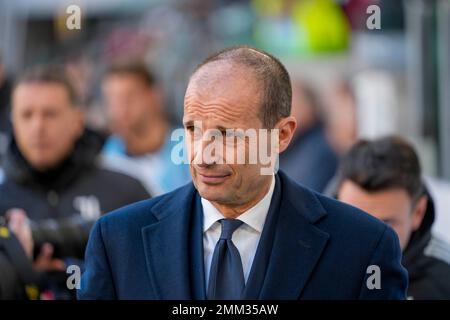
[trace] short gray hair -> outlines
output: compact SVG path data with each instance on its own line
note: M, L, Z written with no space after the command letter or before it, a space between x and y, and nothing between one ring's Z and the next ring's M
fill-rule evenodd
M193 74L206 65L213 62L224 61L243 65L252 69L256 76L262 83L263 100L259 114L260 119L266 128L273 128L280 119L287 117L291 114L292 92L291 80L287 71L283 64L276 58L270 54L262 50L247 46L235 46L220 51L208 57L194 70Z

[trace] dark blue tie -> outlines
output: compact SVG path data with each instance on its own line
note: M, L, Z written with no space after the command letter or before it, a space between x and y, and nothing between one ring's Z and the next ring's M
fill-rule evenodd
M220 238L215 247L211 264L208 288L207 297L211 300L235 300L240 299L243 290L245 286L245 282L240 254L238 250L232 241L232 235L234 232L243 222L239 220L231 219L223 219L218 221L222 224L222 230Z

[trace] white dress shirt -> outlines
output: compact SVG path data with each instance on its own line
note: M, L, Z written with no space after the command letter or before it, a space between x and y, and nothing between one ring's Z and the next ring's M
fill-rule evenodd
M240 253L245 281L247 281L251 268L269 209L275 185L275 179L272 175L272 180L268 193L256 205L240 215L237 219L244 223L232 234L232 241ZM205 275L206 289L208 287L210 268L215 247L220 237L221 231L221 224L217 221L225 217L215 208L211 202L201 197L204 218L203 221L203 238Z

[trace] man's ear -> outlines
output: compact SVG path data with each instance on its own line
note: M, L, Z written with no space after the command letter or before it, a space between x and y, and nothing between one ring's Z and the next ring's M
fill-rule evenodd
M419 228L422 223L427 207L428 203L428 196L424 195L420 197L415 206L412 213L412 230L415 231Z
M279 130L279 153L280 153L286 150L290 143L294 135L295 131L297 127L297 122L295 118L296 117L290 116L280 120L274 128Z

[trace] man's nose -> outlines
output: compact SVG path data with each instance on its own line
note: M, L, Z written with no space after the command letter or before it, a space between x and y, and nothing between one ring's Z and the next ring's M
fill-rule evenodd
M31 124L31 131L33 135L39 135L43 133L45 129L46 124L43 116L35 116L32 121Z
M218 158L220 155L219 150L220 146L213 141L203 141L194 145L194 163L201 167L205 167L213 165L218 163Z
M109 113L117 118L119 118L126 117L129 112L129 107L128 103L125 99L121 99L115 98L117 99L112 99L108 101L109 105L108 104Z

